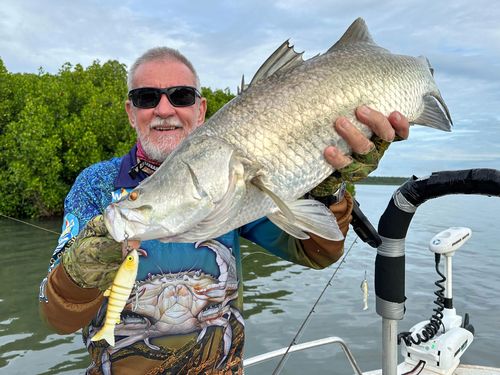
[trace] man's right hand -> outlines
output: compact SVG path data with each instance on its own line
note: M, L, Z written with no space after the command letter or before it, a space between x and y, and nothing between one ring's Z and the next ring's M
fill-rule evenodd
M66 272L76 284L83 288L98 288L104 292L112 283L118 269L122 263L124 248L122 244L115 241L109 234L104 223L103 216L99 215L90 220L85 227L78 235L75 242L65 251L62 257L62 264ZM129 246L134 247L139 247L135 242L129 241Z

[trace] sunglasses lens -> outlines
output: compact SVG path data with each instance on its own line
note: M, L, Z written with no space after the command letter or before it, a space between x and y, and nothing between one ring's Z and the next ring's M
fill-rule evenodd
M158 89L143 88L134 90L131 96L132 101L134 105L139 108L153 108L157 106L160 100L161 93Z
M194 104L196 99L196 94L195 90L191 87L174 87L168 90L168 96L170 101L173 106L181 107L186 106L190 106Z
M196 96L200 96L195 88L187 86L177 86L164 89L154 88L139 88L130 91L129 96L135 107L142 108L154 108L159 104L162 94L166 94L171 104L176 107L184 107L193 105L196 100Z

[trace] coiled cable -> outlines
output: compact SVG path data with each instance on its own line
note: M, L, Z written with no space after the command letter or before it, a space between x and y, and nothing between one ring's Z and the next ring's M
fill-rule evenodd
M437 296L437 299L433 302L438 306L433 309L434 313L429 320L429 323L426 324L420 332L413 336L411 332L402 332L398 334L398 346L401 342L402 339L407 346L411 346L413 344L418 345L428 341L435 337L442 325L443 314L445 297L444 296L444 288L443 284L446 280L445 275L439 270L440 254L435 254L435 263L436 271L440 277L442 278L434 283L439 289L433 293Z

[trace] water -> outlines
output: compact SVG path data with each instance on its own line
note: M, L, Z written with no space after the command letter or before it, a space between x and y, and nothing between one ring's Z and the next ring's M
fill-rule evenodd
M454 303L459 313L469 313L476 332L474 341L461 362L500 367L500 359L497 354L500 343L500 272L499 244L500 238L496 214L500 211L500 199L476 196L449 196L430 201L419 208L412 222L407 239L406 276L407 312L399 330L406 330L414 324L429 317L432 312L435 286L434 258L426 246L434 234L451 226L467 226L473 230L472 238L454 257L453 269ZM81 374L89 362L79 334L61 336L53 333L39 320L37 299L39 282L45 276L48 259L56 242L56 236L38 229L0 218L0 247L1 251L0 288L0 374ZM325 270L316 271L288 263L255 249L251 247L244 248L245 312L247 338L246 343L246 357L287 346L292 339L325 285L337 267L338 263ZM373 290L373 265L376 251L364 244L355 243L347 255L346 262L341 266L300 337L299 342L337 335L347 341L363 371L380 368L381 322L375 311L375 298ZM291 375L308 373L353 374L339 346L328 346L299 353L291 354L282 373ZM395 187L362 185L357 187L358 198L365 213L373 223L377 223ZM274 360L246 369L246 375L267 374L272 372L279 360ZM364 312L360 287L366 270L370 287L369 309ZM35 223L52 230L60 231L60 220ZM351 233L346 242L346 254L355 238Z

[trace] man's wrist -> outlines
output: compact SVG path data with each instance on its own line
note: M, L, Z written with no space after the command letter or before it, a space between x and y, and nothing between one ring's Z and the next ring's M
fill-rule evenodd
M346 189L346 183L342 181L336 191L331 194L324 196L317 196L309 192L305 196L306 199L313 199L318 201L322 203L327 207L329 207L342 201L345 195Z

